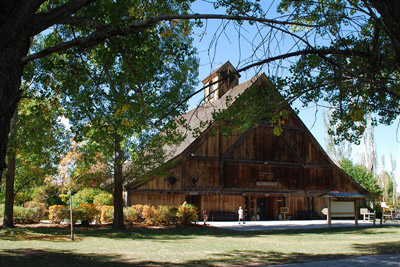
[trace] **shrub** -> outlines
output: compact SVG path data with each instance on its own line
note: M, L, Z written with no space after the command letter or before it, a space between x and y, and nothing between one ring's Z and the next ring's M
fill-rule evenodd
M3 218L4 214L4 210L5 206L4 204L0 204L0 218Z
M184 226L189 225L194 221L198 221L198 215L197 210L195 206L186 204L186 205L179 206L177 214L179 224Z
M63 205L63 201L61 199L59 195L59 188L56 186L52 184L47 184L45 185L39 186L31 189L30 192L31 198L32 196L32 201L36 202L45 203L46 207L48 207L52 205Z
M112 205L113 203L113 197L111 193L104 192L104 193L99 194L95 196L94 195L93 202L94 204L99 206L108 205Z
M101 213L100 212L96 207L96 205L88 203L81 203L79 206L78 210L77 208L77 219L75 220L81 220L81 223L85 225L89 225L89 223L93 222L96 217L97 216Z
M24 207L27 208L39 208L40 210L40 216L39 220L43 219L45 216L46 211L46 207L44 203L36 202L30 201L32 202L28 202L24 203Z
M140 204L135 205L131 206L132 209L137 211L138 215L136 223L137 222L142 222L144 221L143 212L143 208L144 206Z
M141 217L138 210L133 208L134 207L127 207L129 208L124 208L124 221L131 224L136 223L141 221Z
M101 208L101 222L105 222L108 223L113 221L114 206L104 206L102 207Z
M91 188L84 188L73 195L72 200L74 208L75 207L80 207L78 206L82 203L93 203L94 198L95 196L100 194L104 192L99 189Z
M170 225L176 223L177 223L178 219L177 216L178 208L175 206L162 206L162 220L166 225Z
M15 206L14 209L14 222L17 223L23 224L36 223L40 221L41 213L41 208L39 207L29 208L17 206Z
M143 208L142 215L146 224L150 224L150 225L154 224L154 214L155 210L154 206L144 205Z
M53 223L59 223L63 221L68 218L69 218L69 208L65 206L61 205L54 205L49 207L49 220Z

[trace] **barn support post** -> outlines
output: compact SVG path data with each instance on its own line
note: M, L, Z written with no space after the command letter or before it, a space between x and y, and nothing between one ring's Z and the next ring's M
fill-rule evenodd
M354 210L355 222L355 226L358 227L358 213L359 215L357 202L354 198Z
M331 198L328 198L328 213L327 217L329 228L331 228Z

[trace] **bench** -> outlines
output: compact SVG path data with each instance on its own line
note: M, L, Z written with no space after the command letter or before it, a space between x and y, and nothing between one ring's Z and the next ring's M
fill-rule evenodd
M371 212L370 212L368 208L361 208L360 211L360 215L363 215L363 221L365 222L367 218L369 222L370 220L371 222L371 218L374 219L375 219L375 213Z
M387 214L383 213L382 216L383 223L384 222L388 220L392 220L392 214Z
M233 212L220 212L216 211L218 212L210 212L210 217L211 221L234 221L238 219L238 215L237 215Z
M302 210L297 212L297 217L295 217L299 220L321 219L321 218L316 211L310 211ZM325 213L324 215L326 215Z

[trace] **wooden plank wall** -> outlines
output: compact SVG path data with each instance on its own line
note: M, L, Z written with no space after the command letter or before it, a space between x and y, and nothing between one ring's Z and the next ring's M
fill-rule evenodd
M162 206L173 206L182 205L185 200L185 195L183 194L163 194L143 193L134 193L130 194L130 204L133 205L139 204L144 205L157 206L161 205Z
M286 204L289 209L289 213L292 214L292 218L296 218L298 211L302 211L306 210L305 199L305 197L298 196L300 197L287 197L286 200Z
M219 186L219 161L204 161L192 159L188 159L186 167L186 177L185 182L187 187L198 187L213 188ZM197 185L193 185L189 182L191 178L196 178L198 181Z
M239 206L245 207L244 206L244 197L240 195L228 195L222 194L220 195L203 195L202 198L202 207L203 211L204 209L208 212L222 212L226 211L235 212L237 211Z

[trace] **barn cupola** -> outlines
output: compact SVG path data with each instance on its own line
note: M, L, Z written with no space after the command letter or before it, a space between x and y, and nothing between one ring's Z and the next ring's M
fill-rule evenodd
M216 69L207 77L202 81L205 87L204 91L204 95L205 103L211 103L216 101L221 98L224 94L232 88L238 85L240 76L235 69L231 63L228 61Z

